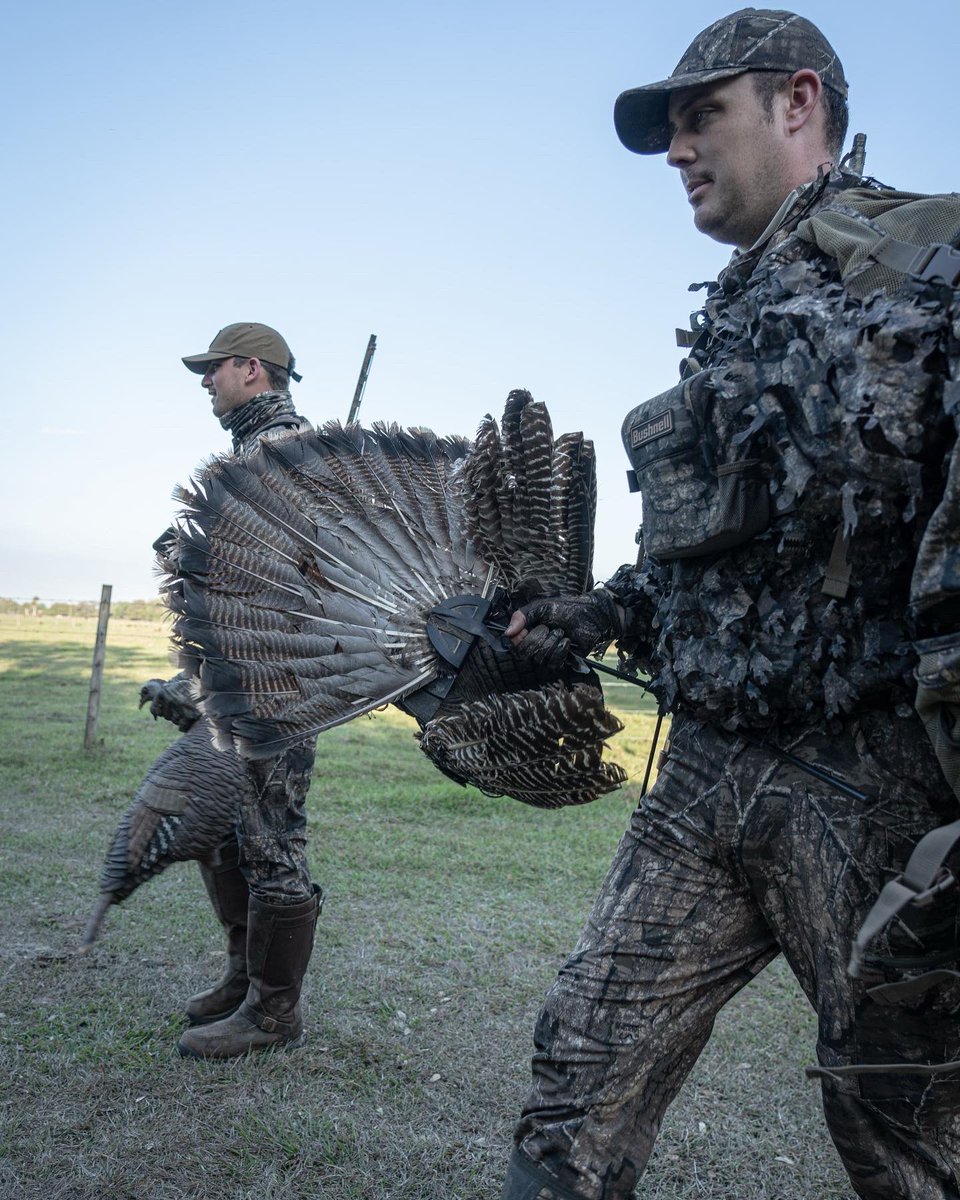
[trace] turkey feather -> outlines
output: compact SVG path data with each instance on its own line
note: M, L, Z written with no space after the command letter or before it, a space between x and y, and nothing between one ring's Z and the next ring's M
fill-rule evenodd
M470 645L478 627L459 628L451 614L475 610L478 596L487 600L489 628L502 630L513 608L541 594L582 592L590 587L596 490L593 448L579 433L554 438L549 413L527 391L515 390L508 395L501 424L486 416L472 445L422 429L331 424L311 432L261 442L255 453L210 459L189 487L176 489L182 511L175 531L157 546L182 664L197 680L200 707L219 745L259 759L391 701L411 708L421 726L421 746L441 769L462 782L545 806L585 802L622 782L622 771L602 759L606 740L620 727L605 709L599 684L571 658L545 670L487 631L488 650L446 660L451 647Z

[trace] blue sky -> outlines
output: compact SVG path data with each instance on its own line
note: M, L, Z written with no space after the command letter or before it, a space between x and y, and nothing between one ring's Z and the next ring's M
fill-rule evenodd
M728 251L696 234L677 176L661 159L632 156L617 142L610 114L619 90L666 76L694 35L727 9L694 0L682 6L625 2L343 3L48 3L40 0L7 16L4 221L5 457L0 508L0 596L95 599L103 582L122 600L155 595L151 543L174 515L171 487L229 441L179 356L203 350L222 324L262 319L285 333L305 378L293 391L300 411L316 422L346 416L368 335L379 342L360 417L471 435L485 412L499 413L508 390L523 385L548 404L556 430L581 429L597 443L600 483L596 572L601 579L631 555L640 502L626 492L619 425L630 407L674 383L679 356L673 333L697 304L686 285L715 276ZM955 3L818 3L801 8L833 40L851 82L851 129L868 133L868 172L907 191L945 191L957 187L953 89L959 21Z

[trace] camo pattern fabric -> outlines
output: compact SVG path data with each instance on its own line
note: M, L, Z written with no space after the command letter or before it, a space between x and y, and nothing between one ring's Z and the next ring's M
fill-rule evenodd
M315 740L308 740L292 747L279 756L264 760L245 762L247 776L252 786L252 795L242 802L238 822L241 869L254 896L266 904L277 905L299 904L313 895L306 855L306 797L310 785L315 756Z
M957 544L957 531L960 524L960 455L951 461L941 501L929 520L920 548L912 582L911 601L924 632L932 634L919 641L916 648L919 655L917 704L935 747L943 772L960 796L960 632L954 615L960 601L960 551ZM951 377L944 387L944 409L960 429L960 352L960 317L952 325Z
M686 401L701 423L705 457L722 464L733 454L761 460L774 510L767 530L723 553L659 563L648 555L637 569L624 568L606 585L632 613L632 634L619 645L629 665L648 673L664 708L683 710L730 729L826 724L846 714L888 704L903 711L914 702L917 628L910 602L915 569L914 602L930 593L938 570L960 589L960 531L955 480L943 494L955 441L956 388L943 386L958 357L955 294L908 279L894 296L877 291L862 301L850 295L840 281L838 264L793 233L759 260L746 254L728 267L706 301L704 343L696 353L703 368L686 380ZM840 599L821 590L835 540L841 530L848 539L849 593Z
M921 833L957 817L958 802L939 775L932 749L917 718L874 713L840 720L839 737L814 731L779 747L841 776L866 796L858 801L779 757L770 747L682 716L674 720L667 760L653 788L634 813L581 938L546 998L535 1032L534 1086L515 1133L517 1148L502 1200L623 1200L634 1195L666 1109L709 1038L718 1010L782 950L819 1017L817 1059L827 1069L854 1063L946 1063L960 1059L960 982L935 988L889 1008L870 998L868 987L955 959L960 933L955 891L926 908L912 907L872 946L866 976L855 981L846 976L851 940L884 882L903 865ZM960 1070L931 1077L906 1074L826 1078L821 1086L827 1122L857 1195L867 1200L956 1200L960 1195Z
M231 410L220 419L221 426L231 433L234 453L247 457L256 452L260 439L273 440L312 431L312 425L296 412L289 391L266 391L255 396L243 405Z

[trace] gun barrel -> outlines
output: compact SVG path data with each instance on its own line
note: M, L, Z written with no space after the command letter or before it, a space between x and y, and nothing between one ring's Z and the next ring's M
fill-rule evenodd
M376 346L377 339L375 334L371 334L367 346L346 424L351 424L356 420Z

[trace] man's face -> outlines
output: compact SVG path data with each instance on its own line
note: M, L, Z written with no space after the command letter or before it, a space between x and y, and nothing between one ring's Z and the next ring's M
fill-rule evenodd
M787 140L775 102L772 116L765 111L748 73L699 87L679 90L671 96L668 112L673 134L666 161L680 170L697 229L719 242L746 249L758 239L793 186L787 163Z
M212 401L213 414L219 418L248 401L251 397L248 390L243 386L247 364L246 360L239 366L235 365L232 357L210 363L201 380L202 385L208 392Z

